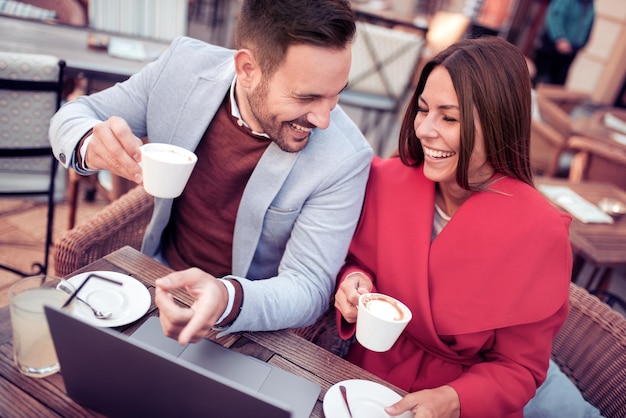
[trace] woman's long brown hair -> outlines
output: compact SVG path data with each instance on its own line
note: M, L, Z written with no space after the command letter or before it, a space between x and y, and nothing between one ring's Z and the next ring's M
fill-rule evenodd
M531 84L526 60L518 48L504 40L496 37L463 40L451 46L437 55L424 66L415 91L402 122L398 147L399 155L404 164L414 166L423 164L424 156L420 142L415 134L414 122L418 108L418 98L422 93L429 75L435 67L442 66L448 70L459 101L461 130L460 137L461 146L457 171L457 184L468 190L473 190L468 180L468 167L475 140L474 108L480 118L488 161L495 171L532 185L532 175L529 157L531 121Z

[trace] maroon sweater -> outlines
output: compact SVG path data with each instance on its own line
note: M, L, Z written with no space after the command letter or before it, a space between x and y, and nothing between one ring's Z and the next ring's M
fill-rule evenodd
M244 126L239 126L238 120L231 115L230 97L228 93L217 113L207 129L195 151L198 157L198 161L182 195L174 201L170 221L163 235L163 253L170 266L176 270L197 267L219 278L232 272L232 246L235 221L242 194L249 178L271 140L252 134L250 130Z

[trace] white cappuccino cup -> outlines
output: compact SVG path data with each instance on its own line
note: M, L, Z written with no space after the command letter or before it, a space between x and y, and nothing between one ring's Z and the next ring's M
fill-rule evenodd
M357 321L356 328L356 339L361 345L370 350L378 352L383 352L389 350L393 345L408 323L412 319L412 314L409 308L401 302L390 296L378 293L366 293L359 296Z

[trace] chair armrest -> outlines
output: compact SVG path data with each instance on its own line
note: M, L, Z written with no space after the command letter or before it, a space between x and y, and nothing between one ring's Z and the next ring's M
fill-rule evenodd
M614 162L617 164L626 165L626 153L623 148L617 144L613 145L582 136L572 136L569 140L569 147L575 150L588 152L603 158Z
M571 162L569 177L570 181L575 182L579 182L582 180L605 182L611 183L626 190L626 152L616 144L614 145L591 138L576 136L572 136L569 140L569 145L572 150L576 152Z
M552 358L579 389L586 400L598 408L605 417L626 417L626 318L577 285L570 283L570 310L567 320L553 342Z
M152 197L146 193L141 186L137 186L104 208L86 223L70 230L54 244L53 256L56 275L60 277L65 276L113 251L128 245L140 250L145 230L151 218L154 204Z
M585 103L591 102L591 94L583 91L570 90L561 85L539 84L536 88L536 92L548 98L568 113L572 111L575 107Z

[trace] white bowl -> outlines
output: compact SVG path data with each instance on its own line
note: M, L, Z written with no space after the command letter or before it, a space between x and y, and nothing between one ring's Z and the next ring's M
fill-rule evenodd
M616 199L608 198L603 198L598 202L598 206L601 210L609 215L613 218L617 220L626 213L626 205L620 201Z

